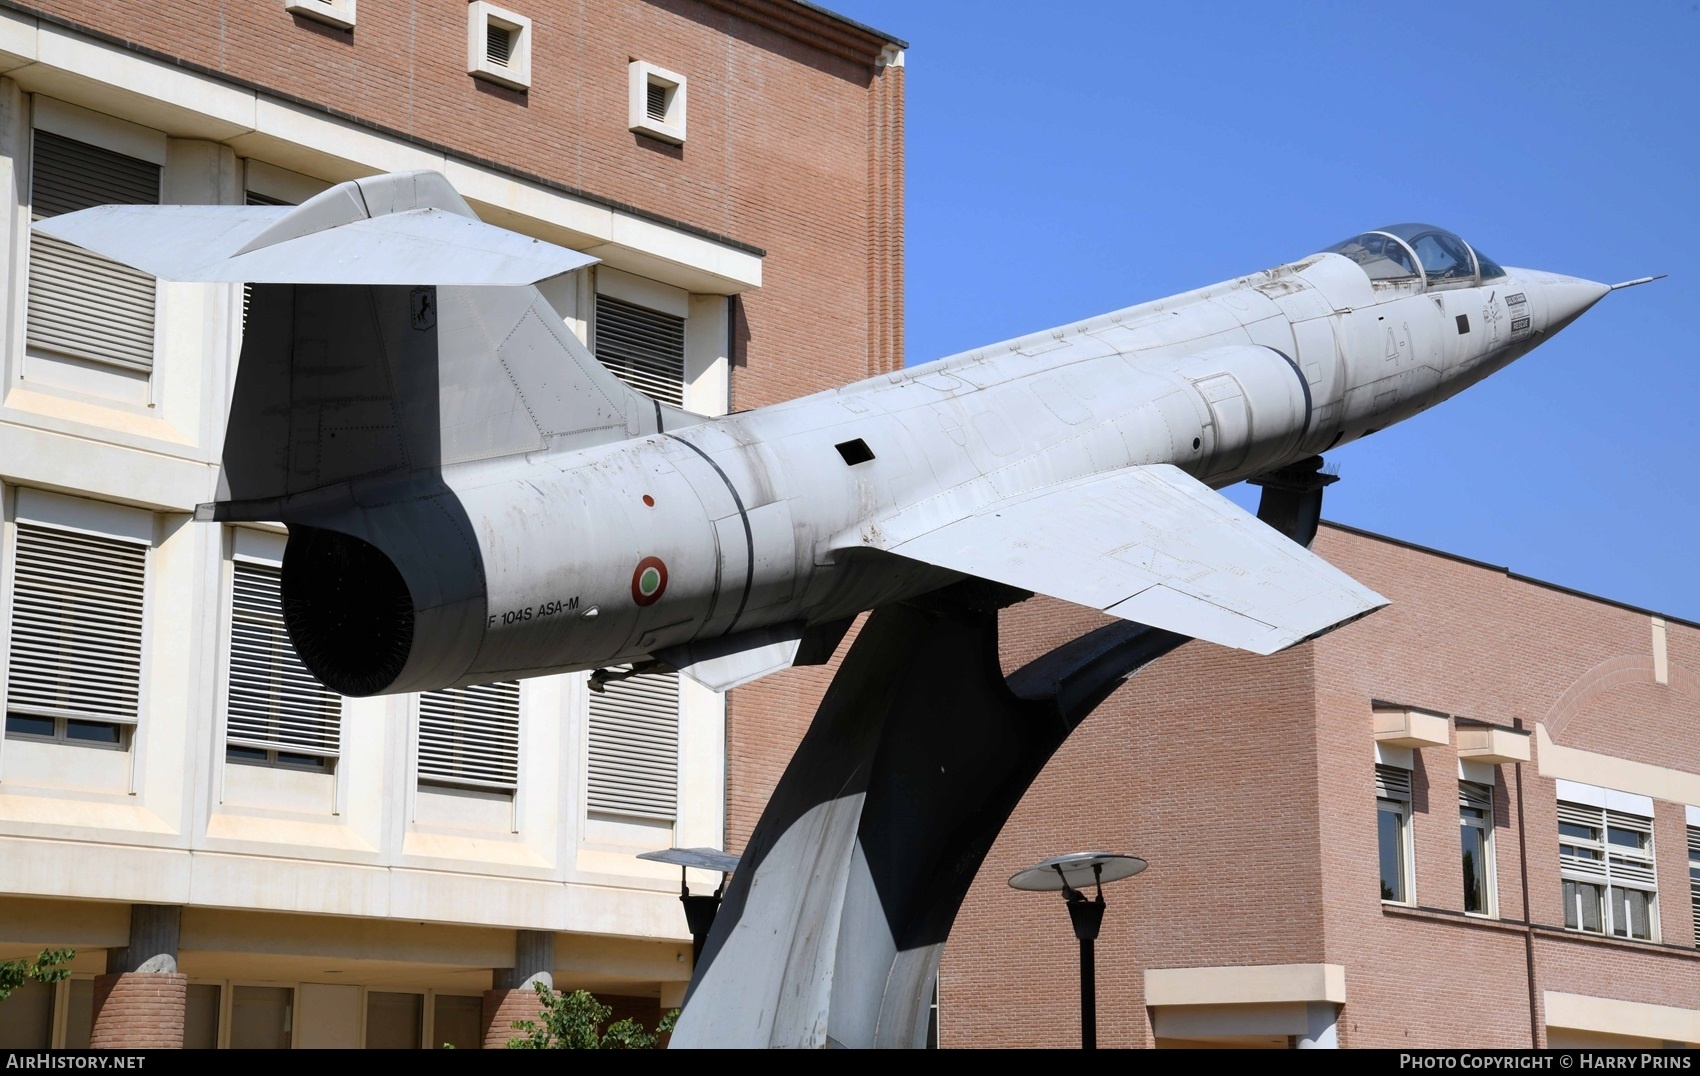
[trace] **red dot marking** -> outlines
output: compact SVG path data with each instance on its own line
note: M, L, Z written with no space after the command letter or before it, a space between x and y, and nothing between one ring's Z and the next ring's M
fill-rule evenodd
M655 503L654 498L648 494L643 494L642 499L644 504L649 507L653 507Z

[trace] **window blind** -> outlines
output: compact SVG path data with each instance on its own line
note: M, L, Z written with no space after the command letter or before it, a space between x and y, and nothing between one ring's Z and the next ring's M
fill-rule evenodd
M140 544L19 522L17 529L6 709L11 712L134 724L139 710L146 548Z
M1492 786L1469 781L1459 781L1459 807L1491 812L1492 800Z
M419 697L418 752L418 777L423 781L511 791L517 789L519 751L520 687L516 680L423 693Z
M593 346L597 358L613 373L633 388L661 402L682 407L685 364L685 319L599 294L596 299Z
M27 339L28 347L145 372L152 369L156 278L55 238L31 234L27 306ZM154 164L37 129L34 133L32 173L32 221L105 204L158 204L161 168Z
M237 560L234 564L230 642L227 735L228 744L331 758L340 752L341 697L318 682L301 662L290 641L281 614L280 569Z
M1411 797L1411 778L1410 771L1398 767L1382 764L1376 764L1375 769L1377 797L1382 798L1408 801Z
M590 692L587 806L591 811L670 821L677 816L679 684L678 673L653 673L607 682L602 693Z

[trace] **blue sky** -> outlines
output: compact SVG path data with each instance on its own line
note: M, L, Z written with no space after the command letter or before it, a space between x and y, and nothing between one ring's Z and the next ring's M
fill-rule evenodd
M1299 4L967 3L827 0L832 9L908 41L908 360L911 364L1296 259L1364 229L1412 219L1447 226L1503 264L1547 269L1607 282L1663 272L1671 279L1615 294L1525 359L1433 411L1330 454L1343 479L1328 491L1327 517L1685 619L1700 621L1700 303L1700 4L1654 0L1629 4Z

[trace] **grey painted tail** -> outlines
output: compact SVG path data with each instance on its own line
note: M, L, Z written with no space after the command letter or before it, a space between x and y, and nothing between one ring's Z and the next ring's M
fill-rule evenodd
M334 284L262 284L254 285L223 456L219 519L280 519L280 501L361 479L401 479L461 463L542 451L564 450L618 441L691 420L627 387L592 357L537 290L530 286L389 286Z

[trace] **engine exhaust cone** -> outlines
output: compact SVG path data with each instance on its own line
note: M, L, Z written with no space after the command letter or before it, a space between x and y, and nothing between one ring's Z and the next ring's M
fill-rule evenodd
M356 537L314 527L291 525L282 568L283 617L293 645L307 668L327 686L345 696L375 695L396 681L409 657L415 629L414 607L408 587L392 561L377 548Z

